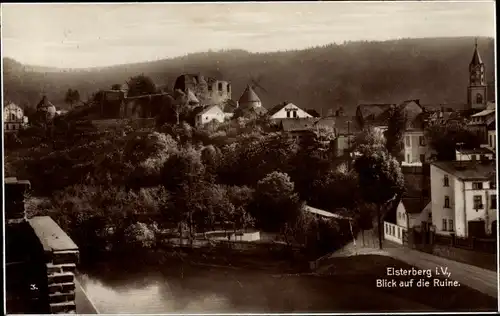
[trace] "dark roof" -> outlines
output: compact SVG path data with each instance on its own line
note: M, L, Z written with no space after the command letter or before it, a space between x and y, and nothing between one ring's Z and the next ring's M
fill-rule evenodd
M322 116L314 109L306 109L305 112L306 112L312 116L315 117L319 118L320 117Z
M479 65L483 64L483 63L477 48L477 43L476 43L474 51L470 65Z
M314 127L316 120L312 118L291 118L289 119L282 119L280 125L282 130L286 132L299 131L305 131L309 130Z
M332 117L335 123L335 127L334 125L336 135L346 135L355 133L359 131L360 127L355 117L347 116L335 116L337 117Z
M488 181L495 177L495 160L491 161L480 162L476 161L440 161L434 162L431 164L457 177L462 180L472 181L473 180L484 180Z
M43 96L39 103L38 103L37 107L38 109L44 107L48 108L49 107L54 107L55 109L55 106L50 102L46 96Z
M270 109L269 108L268 112L267 112L270 117L279 111L289 103L284 102L279 104L278 104L274 106Z
M242 94L239 100L239 103L246 103L257 102L261 102L260 98L258 96L255 92L250 86L251 85L247 85L247 87Z
M479 147L481 148L467 149L457 149L457 153L458 152L462 154L491 154L494 152L487 148Z
M428 204L430 201L430 199L425 197L402 197L401 201L405 207L406 213L413 214L417 214L421 212Z
M374 120L376 119L382 114L391 108L394 104L361 104L357 106L360 113L363 119L367 119Z

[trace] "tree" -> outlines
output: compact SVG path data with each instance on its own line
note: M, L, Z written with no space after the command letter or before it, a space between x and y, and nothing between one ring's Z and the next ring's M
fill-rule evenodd
M172 208L173 212L172 217L178 220L180 225L184 222L188 223L192 237L193 221L193 215L195 210L192 206L200 200L200 194L204 189L205 183L202 181L204 177L205 169L201 159L200 153L192 148L185 148L172 154L166 161L161 172L163 183L166 189L172 192L175 197Z
M140 96L154 94L157 92L156 85L150 77L149 77L143 74L136 76L132 77L127 81L128 91L127 97L131 97Z
M391 155L401 161L401 153L403 149L403 135L407 127L408 121L408 117L404 109L395 107L390 110L388 124L388 128L385 134L386 142L386 147L388 151Z
M455 122L457 121L445 124L433 123L426 128L425 135L429 142L429 146L435 151L437 160L441 160L448 161L455 160L455 151L457 148L457 144L460 144L461 148L476 148L480 146L481 140L479 136L468 129L465 122Z
M382 148L385 147L386 141L382 131L373 127L369 126L365 128L360 132L356 135L353 144L355 150L363 146Z
M299 215L301 208L301 204L298 196L294 189L294 184L286 173L278 172L272 172L258 182L256 187L254 205L252 215L256 218L257 222L263 229L275 231L284 228L286 224L293 224Z
M378 146L369 146L363 145L358 148L360 155L354 162L354 168L358 174L359 184L363 197L366 202L377 204L377 222L379 237L379 245L382 250L382 225L381 221L384 217L383 210L384 205L404 191L404 178L398 161L389 154L385 149Z
M65 98L65 103L71 106L69 107L72 108L73 108L74 104L75 104L80 101L80 95L78 90L74 90L70 88L66 93Z

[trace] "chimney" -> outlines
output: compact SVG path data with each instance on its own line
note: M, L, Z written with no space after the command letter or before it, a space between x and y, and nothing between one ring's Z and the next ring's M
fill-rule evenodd
M4 185L5 183L5 218L8 225L26 222L25 199L25 195L30 188L30 182L26 180L19 180L14 177L5 178Z

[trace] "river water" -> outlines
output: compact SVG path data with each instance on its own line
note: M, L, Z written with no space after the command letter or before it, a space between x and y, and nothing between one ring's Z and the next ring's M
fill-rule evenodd
M274 312L301 312L312 311L321 312L336 311L336 304L327 289L331 284L317 277L299 276L284 276L262 271L176 264L153 268L136 268L132 269L116 267L105 268L93 273L80 272L78 279L89 298L100 313L140 313L144 314L161 313L215 313Z

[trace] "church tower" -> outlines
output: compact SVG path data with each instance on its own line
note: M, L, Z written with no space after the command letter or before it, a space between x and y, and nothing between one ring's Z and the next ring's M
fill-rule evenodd
M476 38L475 47L472 59L469 65L469 83L467 92L468 106L469 109L482 109L486 108L487 100L487 87L485 79L485 68L477 48L477 40Z

